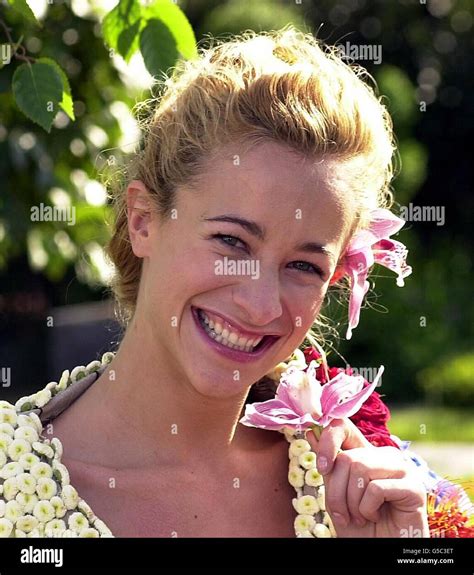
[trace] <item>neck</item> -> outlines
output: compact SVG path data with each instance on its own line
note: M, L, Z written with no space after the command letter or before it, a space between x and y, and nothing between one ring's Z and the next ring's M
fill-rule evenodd
M220 398L203 396L192 386L179 366L174 364L156 344L156 338L146 331L149 324L135 320L130 326L114 359L85 396L83 407L87 411L89 421L93 422L90 428L96 434L102 430L100 437L120 437L120 451L114 454L114 447L109 444L100 455L100 461L105 466L104 457L112 466L117 465L125 467L186 466L191 465L200 468L233 465L249 452L275 443L275 435L239 424L249 386L233 397Z

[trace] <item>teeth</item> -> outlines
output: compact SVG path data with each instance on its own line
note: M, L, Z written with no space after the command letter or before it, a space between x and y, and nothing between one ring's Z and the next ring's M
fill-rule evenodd
M263 339L259 337L251 339L242 336L237 332L230 331L219 323L209 319L204 312L200 309L199 316L202 324L207 333L218 342L232 349L237 349L242 351L249 352Z
M237 343L239 338L237 334L234 332L232 332L228 337L229 341L233 344L235 344Z

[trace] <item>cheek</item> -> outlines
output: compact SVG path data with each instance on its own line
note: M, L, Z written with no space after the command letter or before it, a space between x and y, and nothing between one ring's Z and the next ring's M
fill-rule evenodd
M290 296L290 312L296 333L305 333L311 327L318 316L321 308L323 304L327 289L326 287L321 287L305 290L293 290L293 297Z
M215 274L215 262L220 258L215 254L203 248L173 245L166 248L162 248L159 252L154 255L151 270L154 285L160 290L182 295L186 293L192 295L196 294L225 285L229 282L229 277Z

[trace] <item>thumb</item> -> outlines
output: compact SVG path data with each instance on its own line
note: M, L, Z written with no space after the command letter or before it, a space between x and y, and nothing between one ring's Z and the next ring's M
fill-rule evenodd
M306 437L313 449L317 455L317 468L320 473L325 475L331 472L338 453L342 448L344 450L364 447L375 448L364 436L354 423L347 418L343 419L334 419L325 427L321 431L317 428L315 429L316 433L312 430L308 430ZM320 438L317 437L320 432Z

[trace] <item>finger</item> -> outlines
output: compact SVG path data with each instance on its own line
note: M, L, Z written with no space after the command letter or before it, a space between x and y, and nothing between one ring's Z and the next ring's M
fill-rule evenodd
M322 431L318 442L312 433L308 434L308 440L317 454L317 467L319 472L325 475L331 472L335 459L340 448L349 449L360 447L366 447L375 448L370 442L369 443L358 429L348 418L332 420Z
M347 503L350 514L357 524L363 527L366 523L366 519L360 511L360 504L369 481L367 474L367 469L365 465L357 461L353 461L351 467L347 490Z
M426 494L421 491L415 491L413 488L413 480L409 477L405 477L400 479L378 479L370 481L366 489L359 506L359 510L369 521L378 522L380 518L379 508L387 501L391 501L396 502L397 509L408 513L413 512L422 507L425 502Z
M349 523L351 519L347 505L347 487L350 474L351 464L351 460L349 456L341 452L337 457L332 472L325 477L325 502L330 515L336 524L346 527Z
M371 480L377 479L402 478L408 474L404 466L400 466L405 463L400 460L400 454L399 450L393 451L391 447L379 447L376 451L363 449L355 449L350 451L352 461L350 475L348 483L347 501L349 512L356 522L359 521L360 525L364 526L366 521L364 517L360 512L360 504L366 488Z

